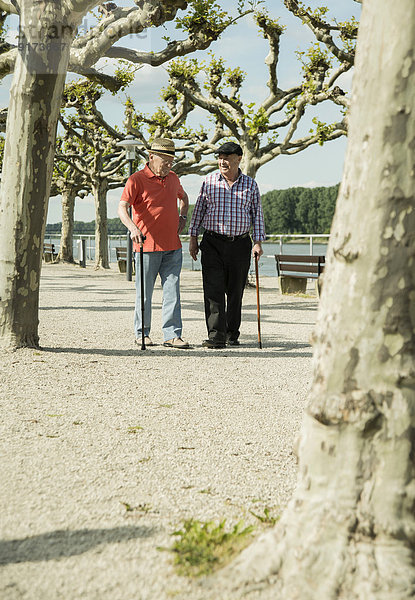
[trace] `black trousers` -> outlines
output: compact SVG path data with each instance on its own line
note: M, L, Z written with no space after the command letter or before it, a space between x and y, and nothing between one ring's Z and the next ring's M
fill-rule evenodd
M224 343L227 338L234 340L238 339L240 332L242 300L250 265L252 244L250 236L232 241L220 239L205 232L200 245L204 295L205 315L209 339Z

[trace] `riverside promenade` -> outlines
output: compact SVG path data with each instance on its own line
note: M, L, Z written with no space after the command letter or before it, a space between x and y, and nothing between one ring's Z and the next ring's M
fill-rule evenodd
M186 519L222 521L231 526L242 520L262 532L264 525L253 514L278 516L291 496L296 480L296 459L292 448L300 427L312 375L310 338L316 318L318 302L313 289L307 297L280 296L276 277L261 278L261 317L263 348L258 349L256 288L247 289L244 300L241 346L216 351L200 347L206 336L200 271L182 271L183 337L194 346L189 350L166 349L161 345L161 290L158 283L155 288L151 338L160 345L142 351L135 345L132 326L135 289L116 269L96 272L90 264L85 270L75 265L45 264L42 270L40 301L40 350L26 349L0 355L1 422L0 555L0 599L6 600L158 600L206 598L195 581L176 574L170 553L159 549L171 547L173 536ZM265 598L254 594L248 598Z

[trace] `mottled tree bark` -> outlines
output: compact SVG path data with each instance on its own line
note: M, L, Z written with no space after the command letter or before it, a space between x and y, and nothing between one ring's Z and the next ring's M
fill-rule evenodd
M75 188L71 187L72 188L67 188L62 191L62 226L60 243L60 247L57 260L72 263L74 262L73 251L74 214L75 202L77 191Z
M243 150L244 154L241 163L241 169L243 173L255 179L257 172L261 166L256 159L254 154L251 150L246 144L243 144Z
M365 0L360 28L346 164L333 226L315 336L314 379L299 442L299 475L296 491L277 527L257 540L216 582L222 588L230 586L249 594L249 589L267 588L273 597L290 600L403 600L415 597L415 467L415 92L415 5L413 0L403 0L392 5Z

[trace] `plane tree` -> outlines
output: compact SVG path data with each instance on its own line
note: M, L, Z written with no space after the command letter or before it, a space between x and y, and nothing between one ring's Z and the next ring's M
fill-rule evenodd
M69 137L65 136L59 136L56 143L57 155L55 155L53 175L51 185L50 196L60 195L62 207L62 225L60 239L60 246L56 261L60 261L74 263L73 247L74 213L76 197L83 198L89 193L89 186L82 172L73 167L71 163L64 160L60 160L59 154L69 154L74 152L76 148Z
M189 160L195 165L195 172L212 170L215 166L210 157L220 139L237 139L244 151L242 166L244 172L254 177L260 167L280 155L293 155L313 145L331 141L347 134L347 112L349 101L347 94L339 85L339 78L353 68L358 23L354 17L344 22L329 19L328 10L323 7L312 11L299 2L284 0L286 8L312 30L315 41L308 49L297 53L302 66L302 72L297 83L286 89L280 86L279 67L280 48L285 28L279 19L272 19L263 9L256 10L254 17L261 35L267 40L269 51L265 59L267 70L267 95L259 105L241 100L246 75L240 67L228 68L223 58L212 56L210 62L179 58L171 61L168 66L169 84L161 93L163 103L151 117L134 111L134 117L128 120L136 135L145 129L184 140L178 168L186 165ZM308 131L302 127L310 107L321 106L324 102L337 106L338 120L329 124L315 116ZM187 118L196 108L208 115L212 123L211 129L200 132L189 127ZM189 150L195 151L198 158L197 164L184 155Z
M63 97L63 108L59 120L65 135L57 149L55 163L65 163L83 187L93 195L95 206L95 267L109 268L106 193L124 184L127 176L125 153L117 144L124 136L117 127L112 127L105 119L97 105L105 91L103 87L86 79L66 85ZM63 205L62 237L68 237L68 233L65 229L64 222L68 223L73 231L74 203ZM124 84L130 83L131 77L125 77ZM122 75L127 76L125 70Z

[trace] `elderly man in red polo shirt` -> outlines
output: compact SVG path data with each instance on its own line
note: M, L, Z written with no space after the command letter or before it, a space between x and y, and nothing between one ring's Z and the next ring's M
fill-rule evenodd
M163 291L162 318L162 327L165 346L181 349L189 348L189 344L182 339L182 326L180 296L180 275L182 263L182 249L179 236L185 225L189 203L187 194L183 189L177 176L171 169L175 154L174 142L169 139L155 138L150 146L148 162L144 168L130 176L123 191L118 210L118 216L130 232L136 257L136 273L139 272L138 253L143 243L144 283L144 325L141 316L141 291L138 277L136 277L136 301L134 319L136 343L141 344L142 328L144 329L146 347L154 345L150 337L151 321L151 305L154 286L158 273L160 277ZM128 206L132 206L132 220L128 213Z

